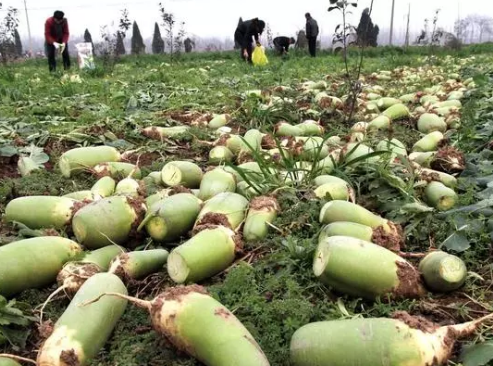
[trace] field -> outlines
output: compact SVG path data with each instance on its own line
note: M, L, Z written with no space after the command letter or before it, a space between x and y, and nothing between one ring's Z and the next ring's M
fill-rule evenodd
M491 53L466 50L461 53L429 58L426 51L402 52L386 48L366 54L362 69L362 86L355 111L341 101L348 94L343 58L325 53L314 59L298 54L285 59L270 55L269 66L255 68L241 63L236 53L186 55L178 60L150 56L122 58L111 70L99 63L97 70L50 75L44 62L36 61L0 67L0 214L14 198L39 195L58 196L90 189L99 178L89 172L62 177L58 164L61 155L72 148L105 145L116 147L127 163L138 164L143 176L162 169L170 161L187 160L198 164L204 172L216 165L209 161L209 153L220 134L206 125L215 114L229 114L231 134L242 134L254 128L270 135L281 120L294 125L309 119L319 121L324 130L324 143L330 152L350 142L373 148L350 159L347 146L330 170L316 170L324 149L308 152L303 144L289 145L287 156L266 159L262 153L277 147L281 137L263 141L261 150L253 152L246 149L230 167L251 161L259 162L260 174L241 177L258 191L246 188L241 192L249 198L261 194L275 196L281 208L265 239L246 242L233 263L215 275L199 282L246 326L273 365L289 365L289 343L294 332L305 324L318 321L359 317L389 317L401 310L443 325L465 322L493 313L492 266L493 206L492 180L493 91ZM345 180L351 188L357 204L401 226L403 240L386 244L416 267L427 251L441 249L462 258L468 270L464 287L449 293L430 292L418 299L381 296L374 301L343 293L323 284L314 276L312 265L321 230L320 211L329 198L315 196L313 179L325 172ZM459 177L454 187L459 199L451 210L437 210L425 197L424 189L430 181L439 180L436 175L423 179L409 158L392 156L388 150L377 152L377 146L383 139L399 139L409 153L423 135L417 128L421 95L436 93L443 101L455 87L449 79L470 84L460 99L462 107L454 113L456 124L449 123L440 150L466 159L457 169L442 169ZM185 366L202 364L179 351L153 330L148 313L129 304L107 343L90 365L95 366ZM0 350L34 359L51 322L55 323L71 301L62 293L56 296L44 310L44 323L39 325L39 307L57 287L54 280L50 287L26 290L16 296L30 320L26 327L16 327L15 347L7 342L1 345L3 318L0 310ZM368 95L375 92L394 98L422 92L407 104L411 114L391 123L391 127L358 133L351 129L355 122L370 121L381 113L370 109ZM149 299L174 285L165 269L142 280L127 283L130 295ZM0 221L0 245L46 233ZM491 328L486 327L456 344L449 365L459 365L465 347L493 340ZM190 126L185 134L153 139L141 133L146 126ZM32 154L40 168L23 177L18 170L18 158ZM138 250L163 247L144 234L132 248ZM329 96L340 97L327 104L314 99L323 90ZM151 183L141 195L148 196L163 188ZM188 234L164 248L169 249L190 239ZM464 366L487 365L480 362L465 358ZM68 226L56 234L74 238ZM342 138L336 145L328 144L332 135ZM350 55L352 77L357 54Z

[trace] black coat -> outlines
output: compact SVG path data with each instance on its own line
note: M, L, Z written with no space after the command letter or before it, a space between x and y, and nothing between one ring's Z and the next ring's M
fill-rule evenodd
M280 50L284 50L287 52L289 48L290 44L290 38L284 36L280 36L273 39L274 46L278 49Z
M306 36L307 38L311 38L311 37L315 38L317 37L319 33L319 29L318 24L316 20L312 18L308 18L306 24Z
M259 35L263 32L264 28L261 24L266 24L265 23L256 19L252 19L243 22L240 24L238 26L235 33L235 40L242 48L246 48L252 44L252 37L254 37L256 42L259 43Z

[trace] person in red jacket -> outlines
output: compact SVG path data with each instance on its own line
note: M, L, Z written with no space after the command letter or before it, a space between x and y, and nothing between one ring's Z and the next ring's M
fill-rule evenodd
M56 59L56 53L59 52L62 54L64 69L67 70L70 68L70 60L67 43L69 39L69 29L67 19L63 18L65 14L60 10L55 11L53 16L47 19L45 25L45 38L48 60L50 71L56 71L57 64Z

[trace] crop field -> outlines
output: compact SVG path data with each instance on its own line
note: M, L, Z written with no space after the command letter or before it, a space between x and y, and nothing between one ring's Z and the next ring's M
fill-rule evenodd
M348 69L341 56L323 53L316 58L294 53L285 59L269 54L270 64L257 68L241 62L236 52L192 54L173 60L165 56L124 57L114 64L99 63L95 70L50 74L43 60L0 66L0 352L38 361L38 365L142 366L243 365L345 366L354 365L452 365L479 366L493 363L493 322L488 318L460 329L454 326L493 314L493 73L492 52L462 52L458 55L439 50L439 56L429 56L427 51L401 52L383 47L364 56L358 83L358 53L350 53ZM144 303L108 295L96 300L96 296L112 291L153 302L162 312L149 314ZM89 258L102 249L108 251L93 263Z

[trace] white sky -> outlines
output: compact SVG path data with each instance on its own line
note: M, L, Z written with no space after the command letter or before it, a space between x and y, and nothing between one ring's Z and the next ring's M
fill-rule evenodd
M307 0L303 1L283 0L164 0L163 2L168 10L174 13L178 20L186 22L186 29L189 34L205 37L232 38L239 16L245 20L257 16L267 22L273 30L274 35L292 35L305 26L304 12L311 12L313 17L318 21L322 34L326 36L331 35L335 27L340 21L340 15L335 11L328 14L329 0ZM64 11L69 22L72 35L82 35L87 26L94 38L98 40L101 26L118 20L119 10L126 7L129 11L130 18L137 21L144 38L152 36L155 21L159 21L158 4L159 0L130 0L126 1L110 0L26 0L30 20L32 36L36 38L43 37L43 22L57 9ZM411 29L414 34L420 30L426 17L432 19L435 9L440 8L439 26L451 31L458 16L464 17L472 13L477 13L493 16L493 0L396 0L394 24L396 37L402 36L405 31L408 4L411 3ZM374 0L373 21L384 31L389 28L391 9L391 0ZM0 0L4 6L0 12L0 16L5 15L5 9L9 6L17 7L20 11L20 33L24 36L28 35L24 7L24 0ZM371 0L359 0L359 4L355 11L352 22L357 25L362 10L370 5ZM385 43L388 39L381 39L380 42Z

